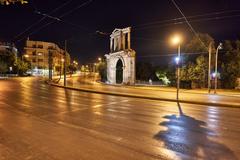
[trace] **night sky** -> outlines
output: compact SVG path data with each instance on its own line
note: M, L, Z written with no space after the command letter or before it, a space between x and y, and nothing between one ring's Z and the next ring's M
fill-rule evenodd
M20 50L22 49L24 42L28 36L33 40L48 41L57 43L63 49L64 40L68 39L68 49L72 57L77 59L82 63L95 62L98 56L102 56L109 52L109 35L98 34L96 31L100 31L106 33L111 33L116 28L132 26L132 48L136 50L138 59L153 55L161 55L170 54L174 52L173 48L167 42L171 34L179 32L183 35L186 42L193 35L186 23L174 24L173 18L181 18L181 15L170 0L93 0L83 7L79 7L88 0L35 0L23 5L18 4L6 6L0 6L0 22L1 26L0 33L0 39L15 43ZM176 2L187 17L201 15L201 16L189 18L189 20L196 32L208 33L217 41L221 41L226 39L230 39L234 40L240 38L240 0L176 0ZM35 25L28 31L17 37L16 36L44 17L34 11L39 11L42 13L46 13L58 18L62 17L60 22L47 17L41 22ZM51 12L65 3L65 6L51 14ZM50 25L42 27L51 21ZM207 13L215 13L210 15Z

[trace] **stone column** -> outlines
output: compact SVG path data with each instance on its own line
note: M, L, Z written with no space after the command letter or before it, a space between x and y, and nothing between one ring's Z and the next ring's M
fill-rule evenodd
M119 50L122 50L122 31L120 31L119 36Z
M125 47L126 43L125 41L126 37L126 34L124 32L122 35L122 44L123 48L121 49L125 50L126 49L126 45Z
M116 51L116 47L118 46L116 46L117 42L116 44L116 38L114 36L113 40L114 44L114 53Z
M118 40L118 51L122 50L121 49L121 35L119 35Z
M112 53L112 38L110 38L110 53Z
M128 34L128 49L132 49L131 48L130 35L130 31Z

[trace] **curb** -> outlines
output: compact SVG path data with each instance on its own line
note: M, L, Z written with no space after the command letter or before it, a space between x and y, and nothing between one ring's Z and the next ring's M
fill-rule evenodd
M113 92L99 91L92 89L77 88L71 87L65 87L61 85L51 83L47 81L44 81L49 85L54 86L60 88L68 89L77 91L81 91L85 92L101 94L107 95L120 96L125 97L138 98L151 100L155 100L171 102L176 102L190 104L205 105L212 106L225 107L236 108L240 108L240 105L232 104L217 103L207 102L199 102L195 101L181 100L178 101L174 99L161 98L155 97L144 96L132 94L126 94Z
M181 89L181 91L179 92L187 94L192 94L209 95L209 94L210 93L204 92L205 93L197 92L188 92L188 90L186 89ZM132 85L127 85L123 87L130 88L137 88L144 87L140 89L148 90L150 89L144 88L146 86L134 85L136 86ZM97 80L97 83L104 85L108 85L116 87L121 87L120 85L112 84L107 84L103 82L98 82ZM234 95L218 94L217 94L218 96L231 97L240 97L240 95L238 92L239 96ZM157 89L157 91L170 92L175 93L176 91L171 90ZM215 94L210 94L210 95L214 95ZM156 86L151 86L154 87ZM184 90L186 91L183 91Z

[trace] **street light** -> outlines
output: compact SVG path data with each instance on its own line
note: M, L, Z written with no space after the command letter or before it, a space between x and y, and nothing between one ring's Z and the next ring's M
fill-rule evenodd
M177 65L178 65L180 61L180 57L176 56L178 57L175 57L175 61Z
M177 66L177 93L176 97L178 101L179 100L179 96L180 82L180 62L181 58L180 53L180 45L182 40L181 36L177 35L174 35L171 40L171 43L174 45L178 45L178 55L175 59Z
M214 94L218 93L217 92L216 89L217 91L217 85L218 73L217 75L218 67L218 53L219 49L222 49L222 43L219 43L218 47L217 48L216 53L215 66L215 87Z
M209 57L208 72L208 93L212 92L211 91L211 62L212 52L212 48L213 42L210 42L208 50L209 50Z
M23 62L24 58L29 58L29 55L25 54L21 56L21 59Z
M101 62L102 60L101 56L100 58L99 56L98 61Z

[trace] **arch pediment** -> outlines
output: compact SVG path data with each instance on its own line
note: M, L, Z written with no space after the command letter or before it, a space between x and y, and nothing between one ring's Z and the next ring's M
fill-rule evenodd
M118 28L114 29L112 33L120 32L122 30L120 29L116 29Z

